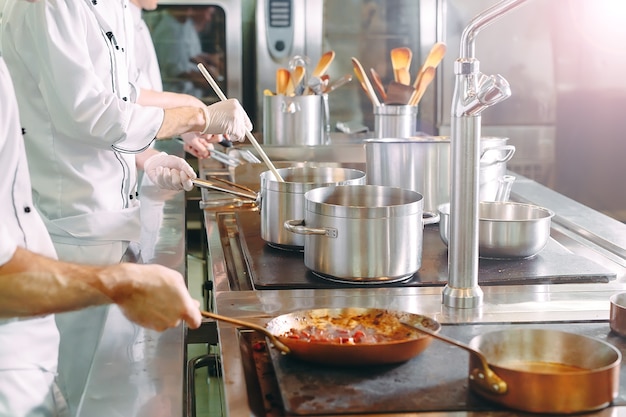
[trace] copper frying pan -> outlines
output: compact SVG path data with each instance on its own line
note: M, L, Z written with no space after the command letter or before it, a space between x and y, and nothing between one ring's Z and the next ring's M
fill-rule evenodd
M253 324L202 311L203 316L226 321L244 327L259 331L267 336L274 346L284 353L305 361L325 364L350 366L393 364L404 362L416 356L426 349L432 341L431 337L415 329L405 327L403 323L424 327L435 333L439 331L441 327L437 321L422 315L392 310L369 308L337 308L333 309L317 309L297 311L275 317L262 328ZM309 330L311 326L317 329L324 329L331 334L344 329L348 333L364 328L366 333L378 335L379 341L362 343L346 341L341 344L334 339L328 342L303 340L293 338L293 334Z
M566 414L585 412L601 409L609 405L618 396L621 353L615 347L601 340L578 334L554 330L513 327L505 330L490 332L475 337L466 345L436 333L431 336L470 351L469 370L469 386L478 395L509 408L535 413Z

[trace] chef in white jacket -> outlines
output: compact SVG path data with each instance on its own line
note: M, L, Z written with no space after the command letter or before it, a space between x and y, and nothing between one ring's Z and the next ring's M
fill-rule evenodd
M56 380L59 335L52 313L117 302L128 318L144 326L159 330L178 325L182 318L194 328L199 326L201 319L197 304L189 295L182 276L173 270L156 265L118 264L106 268L65 263L55 260L55 250L44 224L33 203L30 180L15 95L8 71L0 55L0 188L0 294L0 417L64 417L70 415L65 400L57 387ZM135 292L135 297L126 297L130 285L141 290Z
M134 22L135 34L135 65L137 70L135 78L137 84L140 88L158 91L163 91L163 85L158 60L150 32L148 27L142 16L142 10L155 10L158 5L158 0L131 0L129 5ZM212 143L222 140L222 137L211 135L202 135L195 132L181 134L180 136L184 143L184 150L190 153L200 159L208 158L210 155L209 149L212 149Z
M149 147L154 139L168 138L188 132L227 134L234 140L242 139L251 127L250 121L237 100L219 102L208 107L178 102L177 94L140 89L128 81L132 70L133 26L127 0L49 0L32 3L16 0L8 0L4 10L1 34L3 55L12 77L17 95L31 176L34 201L53 240L60 260L102 265L121 262L130 242L139 242L140 225L136 167L142 168L153 183L165 188L190 189L195 172L183 159L155 151ZM102 307L56 316L60 334L59 378L72 412L77 415L106 317L107 308Z

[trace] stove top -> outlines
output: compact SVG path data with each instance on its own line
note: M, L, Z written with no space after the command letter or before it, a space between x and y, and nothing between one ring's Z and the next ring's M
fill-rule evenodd
M242 250L252 283L255 289L312 289L358 287L394 287L443 286L448 282L447 248L439 237L438 225L429 225L424 227L422 262L420 270L404 281L392 283L350 283L333 281L316 275L304 265L304 255L302 251L293 251L272 247L260 237L260 214L256 212L238 212L236 218ZM504 285L578 283L605 283L616 277L615 273L588 259L574 254L551 238L545 249L531 259L497 260L480 259L478 279L480 285Z

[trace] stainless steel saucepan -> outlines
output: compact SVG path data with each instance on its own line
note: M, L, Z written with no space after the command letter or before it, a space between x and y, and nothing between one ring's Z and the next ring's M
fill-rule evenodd
M352 185L365 184L365 172L356 169L318 166L294 167L277 169L284 181L277 181L271 170L260 173L260 192L255 194L254 191L220 179L204 180L196 180L195 185L225 192L255 201L260 211L261 217L261 238L271 245L283 248L301 249L304 245L304 236L290 233L282 227L285 220L304 217L305 193L310 190L321 187L336 185ZM231 187L223 185L227 182Z

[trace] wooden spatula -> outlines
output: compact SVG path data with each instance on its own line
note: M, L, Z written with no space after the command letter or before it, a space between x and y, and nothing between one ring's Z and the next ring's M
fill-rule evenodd
M351 58L352 61L354 72L366 93L372 102L374 106L379 107L381 104L371 84L363 67L356 57Z
M390 53L391 57L392 66L394 73L394 80L401 83L406 85L410 85L410 73L409 71L411 63L412 57L412 52L410 48L405 47L393 48Z
M428 86L432 81L435 77L436 71L435 67L430 66L425 68L418 80L419 81L415 89L415 93L410 97L409 104L414 106L418 105L419 102L423 96Z
M412 86L403 84L395 81L391 81L387 88L387 93L386 98L383 102L387 105L404 105L408 104L411 98L416 90Z
M370 72L372 76L373 84L383 101L385 101L387 95L384 87L382 83L382 79L374 68L370 68Z
M415 81L413 85L416 89L419 83L423 73L428 67L433 67L436 69L444 57L447 49L446 44L442 42L439 42L434 44L425 60L418 73L416 77Z
M288 69L284 68L278 68L276 74L276 95L287 95L289 88L289 84L294 85L291 81L291 75Z
M325 73L335 57L335 52L331 50L326 52L321 56L319 61L311 74L311 78L320 78ZM311 94L312 90L307 87L305 94Z

